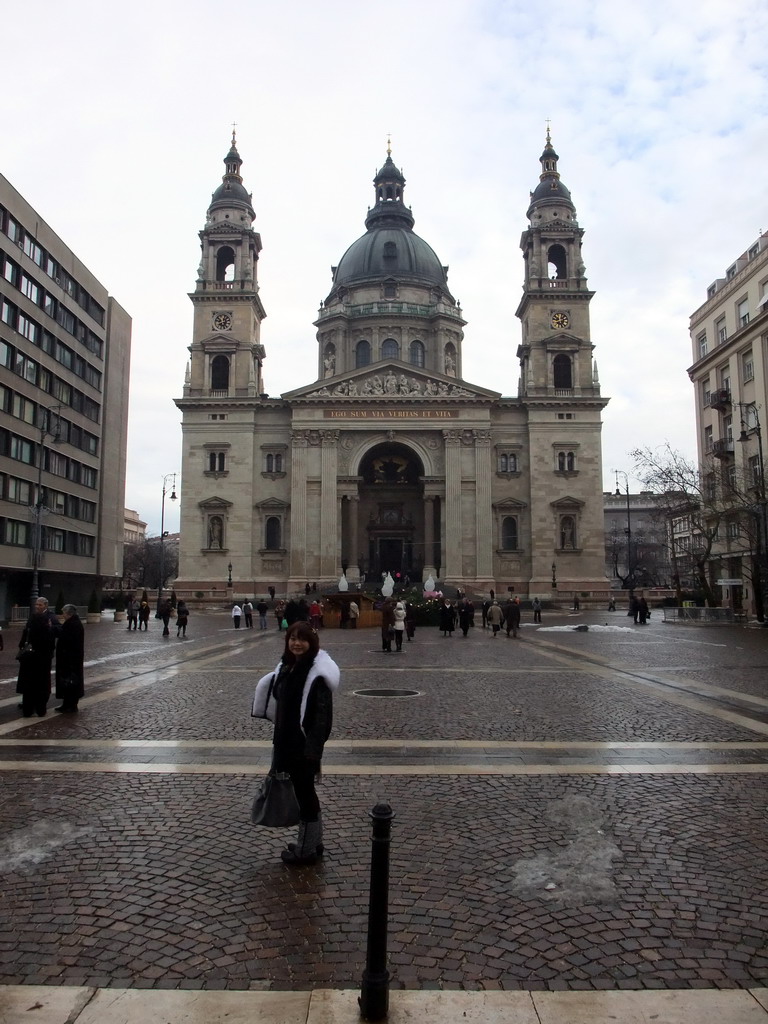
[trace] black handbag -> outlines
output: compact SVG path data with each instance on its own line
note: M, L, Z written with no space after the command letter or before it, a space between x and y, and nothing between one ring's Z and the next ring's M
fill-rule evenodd
M268 827L292 827L300 822L300 811L290 774L278 772L267 776L262 782L259 790L254 799L251 810L251 820L253 824Z
M16 660L20 662L26 660L35 653L31 643L25 643L20 648L15 656Z

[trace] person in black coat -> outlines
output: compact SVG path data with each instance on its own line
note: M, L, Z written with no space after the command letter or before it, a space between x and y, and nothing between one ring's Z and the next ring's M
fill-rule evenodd
M55 680L56 684L55 697L62 700L62 705L54 709L58 712L71 713L77 712L79 699L84 695L84 628L74 605L66 604L63 608L64 621L61 625L56 648Z
M28 620L19 642L20 660L16 692L22 695L21 709L24 717L30 717L35 713L42 718L46 713L48 700L51 692L51 668L57 632L60 628L56 619L48 609L48 601L43 598L37 598L35 606L35 610ZM28 644L32 649L27 653L22 653Z
M455 609L450 600L446 599L439 609L439 630L442 631L444 636L451 636L456 626L457 614Z

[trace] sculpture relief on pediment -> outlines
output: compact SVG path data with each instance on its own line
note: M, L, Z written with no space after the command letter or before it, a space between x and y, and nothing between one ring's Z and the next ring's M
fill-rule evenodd
M449 384L428 378L424 380L402 374L397 375L390 369L387 373L376 373L367 377L339 382L333 385L326 385L313 392L306 394L306 398L349 397L406 397L410 398L461 397L474 397L474 392L453 384Z

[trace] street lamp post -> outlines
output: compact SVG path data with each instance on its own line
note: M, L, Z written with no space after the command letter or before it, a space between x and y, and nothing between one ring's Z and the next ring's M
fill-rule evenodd
M556 564L557 563L553 562L551 568L552 572L552 576L551 589L557 589L556 570Z
M59 440L60 426L59 418L60 406L56 406L54 409L40 408L41 416L39 427L40 439L38 457L38 469L36 499L33 509L33 542L32 546L33 566L30 601L30 605L33 609L39 595L39 567L41 558L42 542L42 517L44 509L42 479L44 464L44 443L46 436L51 436L55 442ZM51 416L55 412L55 427L51 427Z
M763 453L761 427L756 402L744 403L738 402L739 409L751 409L754 417L754 430L758 444L758 476L755 482L758 496L757 511L757 521L758 525L756 550L759 579L756 587L753 580L753 589L760 592L763 624L768 626L768 527ZM745 443L749 441L749 434L742 414L739 441Z
M625 471L614 470L616 485L615 496L621 497L621 492L618 481L618 474L624 476L625 482L627 525L625 532L627 539L627 583L630 600L634 590L634 581L631 562L631 512L629 486L628 476Z
M233 567L230 561L227 567L228 569L228 577L227 586L231 589L233 584L232 577L232 569Z
M157 602L159 610L164 584L164 544L166 533L164 527L165 502L167 490L167 481L172 478L171 493L168 500L176 501L177 497L175 489L176 485L176 472L164 475L163 480L161 511L160 552L160 576L158 590L158 598Z

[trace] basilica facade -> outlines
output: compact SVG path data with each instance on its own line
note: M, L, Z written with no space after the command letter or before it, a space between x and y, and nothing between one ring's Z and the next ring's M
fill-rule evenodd
M531 195L522 239L518 394L512 397L463 379L463 350L467 322L449 287L447 269L426 241L414 233L414 217L404 198L406 181L389 152L374 180L374 201L365 218L365 231L333 266L331 288L316 317L317 379L276 398L265 393L262 322L266 316L256 279L261 243L234 138L200 235L202 256L193 293L194 329L183 394L176 402L182 414L183 442L179 596L217 596L229 580L234 594L291 593L310 583L333 588L343 573L351 584L389 572L485 591L544 598L605 593L601 457L601 394L590 334L590 292L582 259L582 234L571 197L558 172L558 157L547 134L538 183Z

